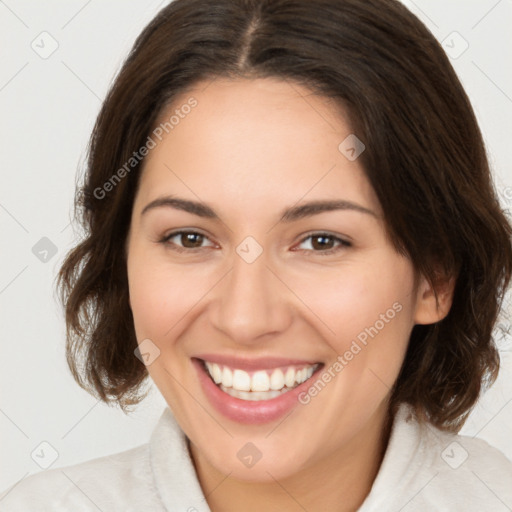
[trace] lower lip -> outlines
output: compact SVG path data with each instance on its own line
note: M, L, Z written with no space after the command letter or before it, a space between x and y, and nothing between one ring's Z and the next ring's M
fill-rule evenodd
M277 397L268 400L254 401L249 401L236 398L222 391L213 381L203 366L202 362L197 359L192 359L192 362L196 369L204 392L211 403L219 412L231 420L239 423L252 424L260 424L270 422L278 419L299 404L298 397L301 392L306 390L310 385L311 380L323 365L319 366L310 378L293 389L282 394Z

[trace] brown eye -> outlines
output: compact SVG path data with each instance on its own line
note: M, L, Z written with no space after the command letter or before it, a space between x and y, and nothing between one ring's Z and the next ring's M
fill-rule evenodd
M204 237L203 235L196 233L180 233L180 240L183 246L187 248L193 248L200 247L203 241Z
M315 252L324 255L337 252L353 245L351 243L336 236L326 233L314 233L302 239L299 246L306 244L306 247L300 248L299 250L310 252Z
M333 237L321 235L317 235L312 237L311 236L312 241L311 246L315 249L323 250L332 248L334 245L334 241Z
M195 249L201 249L210 246L214 246L214 244L204 235L198 232L192 231L178 231L165 236L160 242L170 248L179 252L188 249L192 250ZM210 242L206 245L204 245L205 241Z

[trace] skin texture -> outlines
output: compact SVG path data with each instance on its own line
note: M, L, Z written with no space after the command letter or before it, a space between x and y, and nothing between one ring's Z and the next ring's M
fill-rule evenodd
M451 288L441 292L438 309L430 285L420 276L415 284L413 263L396 252L388 239L379 201L364 174L359 160L349 161L337 147L352 131L342 108L301 86L274 79L236 80L217 79L211 83L201 83L175 101L162 120L193 96L199 104L148 154L135 200L126 251L131 305L138 342L150 338L161 353L147 369L190 441L190 451L211 511L302 510L356 510L368 493L380 465L388 437L386 423L388 394L400 370L413 324L437 322L446 315L451 304ZM251 357L278 356L323 362L327 369L364 329L373 325L397 302L401 309L308 405L298 404L287 417L261 425L243 425L225 418L213 408L202 391L190 358L202 352ZM286 223L279 221L283 209L310 201L344 199L370 209L375 215L352 210L329 211ZM215 210L221 220L206 219L171 207L154 208L141 215L143 208L155 198L168 195L205 203ZM253 263L247 263L235 250L248 235L254 238L264 251ZM237 457L238 450L250 441L263 453L257 464L248 469ZM178 235L165 243L158 242L173 231L187 228L206 236L191 244ZM310 232L326 232L352 243L349 247L329 238L325 250ZM334 254L321 253L335 247ZM190 247L179 253L175 247Z

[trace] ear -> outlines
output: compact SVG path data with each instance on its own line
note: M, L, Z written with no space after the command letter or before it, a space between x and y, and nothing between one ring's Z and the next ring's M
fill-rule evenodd
M417 289L416 306L414 320L416 324L433 324L438 322L445 318L448 314L452 304L454 291L456 280L456 276L442 276L436 273L436 281L435 288L437 291L438 302L436 299L433 287L423 275L420 276L419 283Z

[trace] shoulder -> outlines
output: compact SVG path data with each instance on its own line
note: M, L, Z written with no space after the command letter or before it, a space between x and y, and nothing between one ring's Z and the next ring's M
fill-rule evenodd
M505 511L512 509L512 462L505 455L482 439L442 431L428 424L420 424L412 414L402 414L398 421L390 455L391 458L407 462L401 470L403 486L401 500L402 512L408 512L428 510L462 510L466 512Z
M445 498L447 503L456 496L458 506L465 506L467 511L477 510L481 511L488 510L496 511L501 510L510 510L512 506L512 462L500 451L483 440L469 436L446 433L424 425L421 429L424 435L423 452L418 458L430 469L432 476L432 484L427 487L425 494L435 501Z
M145 444L119 453L60 468L50 469L28 476L0 493L0 512L20 511L72 510L76 511L103 510L162 510L161 506L157 500L157 493L154 487L150 464L149 445Z

